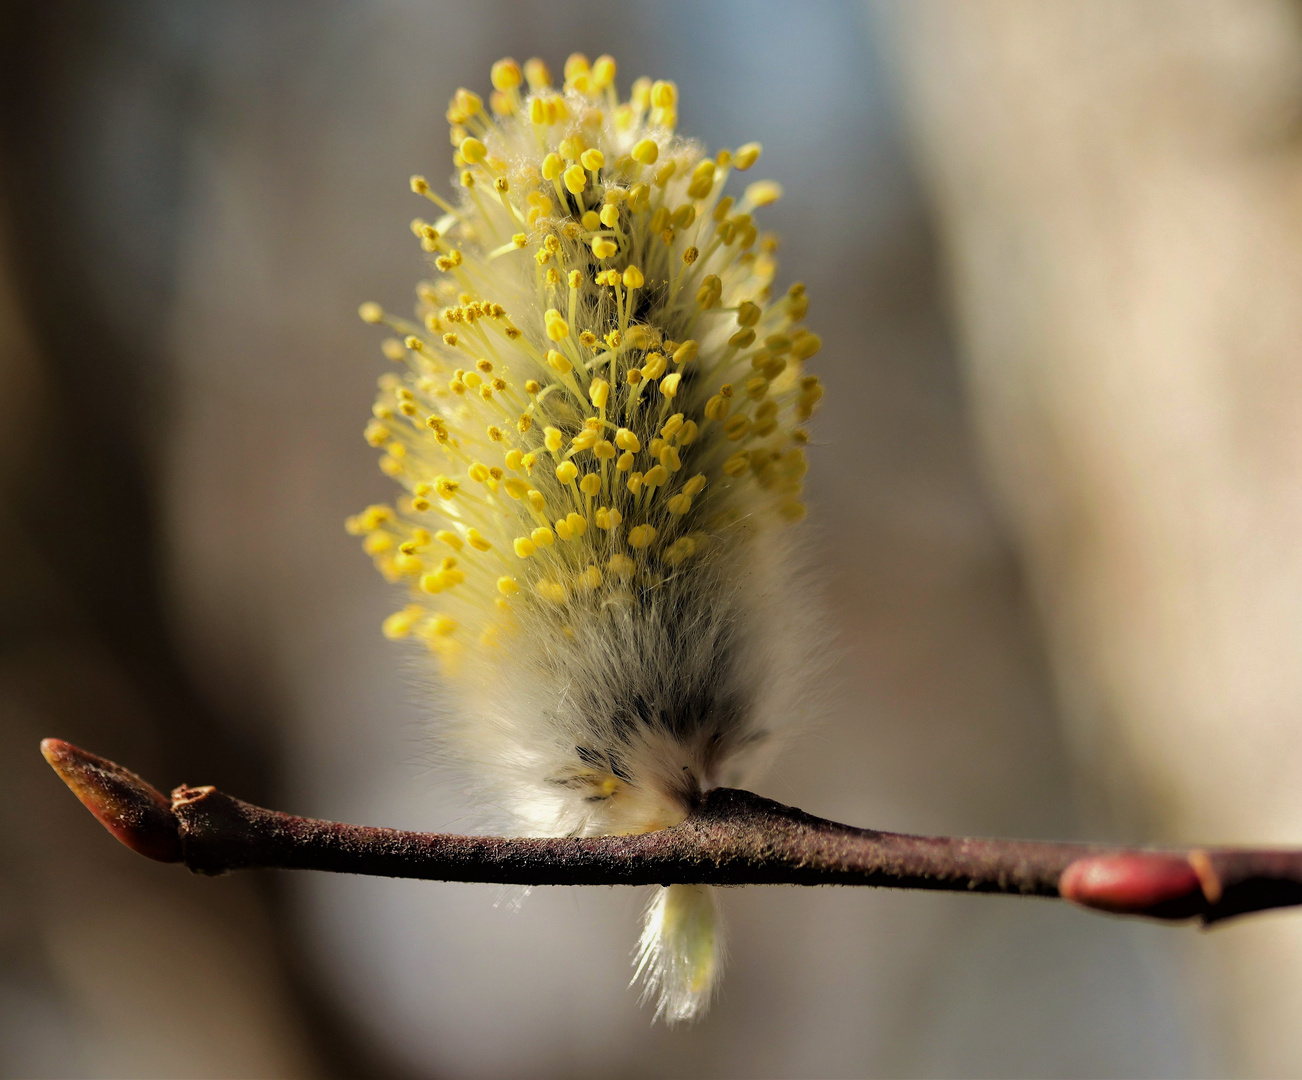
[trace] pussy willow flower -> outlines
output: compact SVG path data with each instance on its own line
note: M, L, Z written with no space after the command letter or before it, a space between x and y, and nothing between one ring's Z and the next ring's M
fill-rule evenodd
M421 175L410 186L436 209L410 226L432 261L432 278L419 284L414 322L363 303L361 318L395 330L382 349L399 369L383 376L366 437L403 493L390 505L371 506L348 522L386 579L406 586L410 602L383 622L387 637L420 641L436 658L461 712L440 724L449 749L474 766L522 832L583 835L642 833L680 822L709 787L750 781L777 744L774 736L800 709L808 650L802 642L803 599L784 528L803 517L806 429L823 389L804 366L821 344L802 324L809 301L799 283L773 297L776 240L760 232L755 212L779 198L779 186L762 180L725 195L734 172L747 172L761 156L757 143L708 155L702 145L675 133L678 94L674 83L637 79L626 101L616 96L614 60L573 55L558 89L542 61L495 63L489 108L470 90L458 90L448 110L458 195L446 199ZM721 955L711 890L679 886L658 891L643 936L638 967L669 1020L691 1019L707 1004Z

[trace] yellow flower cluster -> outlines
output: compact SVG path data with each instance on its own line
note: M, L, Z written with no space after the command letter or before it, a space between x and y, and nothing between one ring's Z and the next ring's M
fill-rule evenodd
M774 182L751 182L737 198L723 192L733 172L750 170L761 154L757 143L708 156L700 144L675 134L678 93L673 82L636 80L626 101L617 97L613 59L568 58L559 88L541 60L493 64L489 109L475 93L458 89L448 109L459 197L445 199L420 175L410 185L439 211L410 225L435 273L419 285L415 321L392 315L373 302L361 305L362 319L392 328L382 352L401 369L384 375L365 439L383 452L380 467L406 490L392 505L374 505L347 522L388 580L410 583L411 603L384 621L386 636L422 638L456 670L468 650L500 650L519 629L524 608L549 610L561 631L609 604L631 605L671 575L690 574L718 548L802 517L805 428L823 390L804 366L821 341L802 326L808 302L801 284L773 298L776 241L760 232L754 212L780 197Z

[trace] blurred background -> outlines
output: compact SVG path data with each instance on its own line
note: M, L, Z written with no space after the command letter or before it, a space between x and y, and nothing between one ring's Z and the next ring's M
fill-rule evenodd
M462 789L433 766L419 699L377 626L394 602L341 522L391 489L359 435L384 361L355 308L366 298L403 310L422 271L407 176L450 174L445 102L460 84L485 92L495 58L613 53L623 89L641 73L679 83L682 129L716 146L763 142L762 172L788 191L766 220L783 235L781 283L807 281L826 388L811 470L810 544L817 550L838 647L836 705L761 791L839 821L899 830L1110 840L1302 843L1302 10L1284 0L916 0L912 2L302 2L7 0L0 7L0 1075L17 1077L1122 1076L1302 1076L1302 915L1276 912L1208 933L1116 921L1043 902L855 890L749 889L727 894L731 965L714 1014L691 1030L654 1029L626 986L641 892L538 889L518 908L495 887L277 874L198 879L114 845L36 756L38 738L55 734L130 765L164 789L186 780L301 813L424 830L473 828Z

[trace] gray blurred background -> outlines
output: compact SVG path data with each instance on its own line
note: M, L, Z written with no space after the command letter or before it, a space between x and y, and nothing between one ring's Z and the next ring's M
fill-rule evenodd
M1302 916L1281 912L1207 934L1113 920L1042 902L850 890L748 889L726 895L732 958L719 1006L692 1030L655 1030L626 987L640 891L536 889L520 906L494 887L267 874L206 880L142 860L111 842L36 756L37 740L55 734L130 765L161 786L205 782L295 812L410 828L471 829L464 790L432 761L420 701L377 625L394 603L341 521L390 490L360 435L383 359L355 307L366 298L404 309L423 264L405 224L417 210L405 178L450 173L445 101L460 84L485 92L493 59L613 53L623 89L641 73L679 83L682 129L716 146L762 141L761 171L788 190L767 220L783 235L781 282L807 281L827 392L812 459L810 525L838 647L836 705L761 790L820 815L888 829L1116 840L1302 843L1302 25L1292 2L937 0L904 3L254 2L9 0L0 6L0 1075L53 1077L1302 1076Z

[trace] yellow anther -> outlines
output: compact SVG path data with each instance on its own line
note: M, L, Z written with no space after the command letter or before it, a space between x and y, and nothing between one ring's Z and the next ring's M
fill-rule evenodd
M664 485L669 480L669 473L667 469L664 465L658 464L645 473L644 478L644 483L649 487L659 487Z
M692 498L684 493L679 493L668 500L666 505L669 512L674 515L681 516L687 513L691 506Z
M804 518L806 514L805 507L798 502L792 501L786 503L779 507L778 513L785 520L792 523L798 522Z
M574 534L570 528L566 519L557 519L554 523L554 530L557 536L563 541L568 541L572 539Z
M378 303L372 302L365 302L359 306L358 313L361 319L368 323L374 324L379 323L383 320L384 314L382 307Z
M741 349L747 348L754 343L756 336L755 330L752 327L736 331L728 340L728 345Z
M672 398L677 394L680 382L682 378L681 373L675 372L664 377L660 383L660 392L667 398Z
M719 200L715 207L711 216L715 222L720 223L725 221L734 203L733 196L725 196Z
M594 512L594 522L599 528L609 531L615 529L622 522L623 517L619 510L614 508L600 507Z
M767 393L769 386L769 380L762 376L757 376L748 380L745 384L745 390L746 396L753 400L758 401L764 398Z
M619 428L616 433L615 440L616 445L621 449L636 452L640 449L640 442L636 435L630 430L626 428Z
M567 82L571 81L579 75L586 74L590 71L590 63L584 54L576 52L567 57L564 67L564 77Z
M394 541L392 535L382 532L374 532L365 537L363 544L364 551L369 555L376 556L392 549Z
M601 225L601 220L597 212L589 210L582 215L581 222L585 230L590 231L596 231Z
M557 309L553 308L546 311L544 318L547 335L551 340L560 342L569 336L569 328L568 324Z
M601 479L599 475L595 473L590 473L583 476L579 483L579 487L582 493L589 496L595 496L599 494L601 490Z
M461 171L459 179L462 186L467 188L471 188L475 186L474 174L469 169ZM438 262L436 259L436 266Z
M558 452L561 448L563 444L563 433L555 427L548 426L544 428L544 444L546 449L554 453Z
M680 538L663 551L661 558L669 565L676 566L694 553L697 545L695 539L689 536Z
M657 81L651 86L649 100L651 105L657 108L671 108L677 103L677 87L672 81Z
M750 301L744 301L738 306L737 321L739 326L745 328L754 327L760 320L762 313L762 308Z
M564 164L562 158L555 152L548 153L542 163L541 170L543 178L547 180L554 180L560 176L564 168Z
M591 590L595 590L601 586L603 579L601 572L595 565L590 565L578 575L578 581L584 587Z
M516 580L512 577L504 575L498 578L496 584L498 590L502 595L507 596L515 594L519 592L519 586Z
M705 488L707 481L705 474L697 474L688 480L682 487L682 492L690 497L694 497Z
M413 192L419 194L426 194L429 190L429 185L427 180L424 176L418 175L413 175L410 179L410 187Z
M630 578L637 566L630 557L622 554L615 554L608 561L607 565L610 572L623 579Z
M540 492L535 489L530 489L527 493L526 498L532 510L538 513L543 513L546 509L546 504L544 496Z
M633 527L629 532L628 539L629 546L635 549L645 549L653 543L657 535L657 529L648 523Z
M533 124L539 126L545 126L548 122L548 112L545 101L539 97L534 97L530 103L530 119Z
M743 450L728 457L723 464L722 470L727 476L738 477L744 474L749 468L749 455Z
M395 338L386 338L381 344L382 351L386 358L396 362L406 359L406 351L405 347L401 341Z
M690 246L683 252L682 259L685 265L690 265L694 263L699 256L699 249L694 246Z
M541 526L533 530L530 536L531 541L538 547L552 546L556 540L555 535L551 529L545 526Z
M707 419L718 421L726 418L730 410L730 402L720 393L709 398L704 408L704 414Z
M599 224L603 225L608 228L613 228L618 225L620 217L619 206L615 203L607 203L602 208L599 214L597 215Z
M819 352L822 344L821 337L812 333L806 333L797 338L792 347L792 355L797 359L802 361L810 358Z
M560 352L556 350L548 350L546 357L547 362L550 367L559 374L564 375L570 372L573 366L569 359Z
M679 450L673 446L666 446L660 452L658 456L661 464L671 472L677 472L681 467L681 460Z
M528 485L523 481L517 478L507 478L503 483L503 487L511 498L518 500L524 497L526 493L530 490Z
M600 460L609 460L615 458L617 453L615 446L608 440L602 439L593 446L594 455Z
M557 604L564 603L568 598L568 591L563 584L549 579L544 579L537 582L534 586L535 593L542 599Z
M629 451L625 451L620 455L616 464L616 469L621 472L626 472L632 469L635 459L635 455Z
M643 273L637 266L629 266L624 270L622 278L625 287L631 289L638 289L643 287L645 280Z
M479 462L475 462L470 467L468 471L470 478L475 481L481 483L487 481L489 477L489 470L487 466Z
M588 176L582 165L574 164L565 169L563 175L564 186L572 194L581 194L587 186Z
M660 433L663 439L671 439L683 426L685 418L683 413L675 413L668 419L662 427Z
M585 428L571 440L571 449L575 452L579 452L591 448L599 440L599 432Z
M751 425L750 418L741 413L731 417L724 422L724 431L728 439L732 441L738 441L748 433Z
M458 491L460 486L458 482L449 478L444 476L440 476L435 479L434 485L435 489L440 497L445 500L450 500Z
M650 200L650 187L644 183L637 183L628 190L626 201L630 209L636 213L644 212L647 208Z
M648 353L644 359L642 370L643 377L649 379L659 378L667 369L668 364L663 354L658 352Z
M521 69L514 59L505 58L493 63L490 73L491 83L496 90L505 92L520 86L523 80Z
M677 162L670 160L661 165L657 170L654 177L654 183L659 187L664 187L675 174L677 170Z
M382 622L382 631L384 636L392 640L402 639L409 636L415 623L424 613L424 609L417 605L411 605L399 612L393 613Z
M444 529L434 533L434 538L458 551L462 549L463 543L460 537L454 532L450 530Z
M699 306L707 309L718 304L722 295L722 281L717 275L707 275L697 292L696 299Z
M531 396L536 396L541 392L542 388L541 384L536 380L531 379L525 381L525 391Z
M736 168L743 171L749 169L759 160L762 150L761 144L756 141L742 145L735 153L733 163Z
M645 110L650 103L651 79L644 77L640 77L635 80L630 88L630 102L637 110Z
M634 145L631 151L631 156L642 165L653 165L658 160L659 148L656 142L649 138L644 138Z
M616 243L607 237L595 237L592 241L591 246L594 256L600 259L610 258L614 256L618 249Z
M441 572L436 571L422 575L419 580L419 586L422 591L431 594L435 594L439 592L444 588L444 584Z
M469 164L476 164L483 161L487 154L486 146L478 139L473 137L468 137L461 141L459 149L464 160Z
M373 420L367 426L364 432L364 437L369 444L374 447L382 446L391 436L391 430L381 423Z
M523 559L532 556L536 551L536 546L532 540L526 537L517 537L513 543L513 548L516 555Z
M492 548L493 544L474 528L470 528L467 533L467 540L470 545L478 551L485 552Z
M744 193L744 199L750 206L759 207L770 205L778 200L783 193L782 187L775 182L766 180L756 182L748 186Z
M465 88L458 88L453 98L450 109L459 112L462 119L467 119L481 112L483 108L482 99L475 93ZM462 122L449 118L451 123Z
M610 385L605 379L593 379L589 387L589 396L595 408L601 409L605 407L609 397Z
M579 160L584 169L595 172L599 170L605 165L605 158L601 151L594 149L588 149L579 154Z
M565 461L556 466L555 473L558 480L564 484L569 484L573 482L578 475L578 468L570 461Z
M424 563L419 557L412 554L400 553L392 560L395 567L402 575L413 576L419 573L423 569Z
M524 64L524 75L531 89L536 91L552 86L552 75L545 62L538 58L531 58Z
M709 159L705 159L698 163L693 172L687 191L689 197L695 199L703 199L708 196L713 187L716 167L714 162Z
M677 436L677 441L680 446L685 446L690 444L695 441L698 433L698 426L695 421L687 421Z

